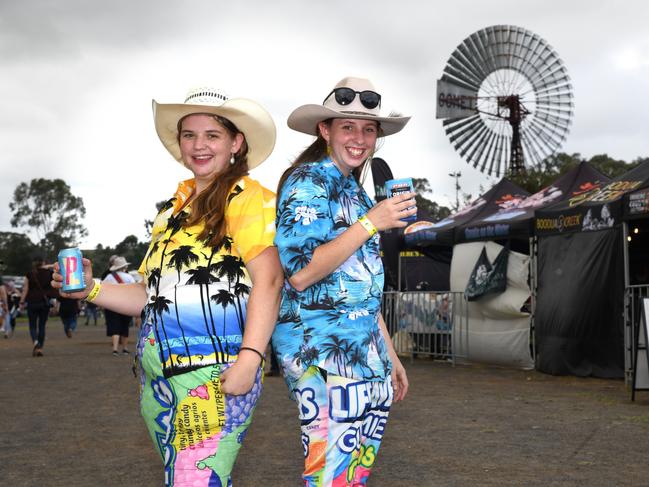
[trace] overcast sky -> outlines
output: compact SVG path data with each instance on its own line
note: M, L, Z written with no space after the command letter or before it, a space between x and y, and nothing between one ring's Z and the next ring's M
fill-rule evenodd
M17 184L39 177L64 179L85 202L89 235L81 246L114 245L131 233L144 239L144 220L154 217L156 202L171 197L178 181L191 175L162 148L152 124L151 98L164 103L180 102L189 88L205 84L220 87L231 95L255 99L270 111L278 127L277 145L271 157L252 174L271 189L288 163L312 139L286 128L286 118L297 105L320 102L338 80L347 75L369 77L383 96L383 108L413 116L403 132L387 138L378 155L389 163L396 177L427 177L434 191L429 197L445 205L455 199L454 180L447 174L460 170L462 190L477 195L480 184L490 185L485 175L472 168L455 152L435 115L436 82L457 45L475 31L496 24L514 24L540 35L558 52L571 77L574 89L575 112L570 133L561 151L589 156L603 153L626 161L649 156L649 28L649 4L646 0L608 1L529 1L513 0L430 2L408 0L304 1L150 1L25 0L0 2L0 153L2 172L0 179L0 231L17 231L11 228L9 204Z

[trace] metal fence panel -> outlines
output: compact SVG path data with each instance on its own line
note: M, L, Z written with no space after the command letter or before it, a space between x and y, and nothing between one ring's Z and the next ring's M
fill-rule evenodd
M641 316L641 312L642 298L649 298L649 285L635 285L626 287L624 301L625 304L624 311L625 368L625 384L630 385L632 380L633 365L636 349L635 339Z
M445 291L441 292L419 291L397 292L384 292L382 307L382 313L397 353L404 354L430 356L439 359L455 361L454 344L459 344L458 340L467 340L466 302L462 293Z

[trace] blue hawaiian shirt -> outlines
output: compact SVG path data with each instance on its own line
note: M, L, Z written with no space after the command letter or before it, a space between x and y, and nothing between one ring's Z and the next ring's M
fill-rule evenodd
M372 206L372 201L352 175L345 177L328 157L322 161L301 165L293 171L284 184L278 197L275 242L286 277L283 289L279 319L272 337L273 345L291 392L298 380L309 366L317 366L332 374L349 378L369 380L384 380L391 370L391 364L378 322L384 279L383 268L379 252L379 234L370 238L333 273L301 292L297 291L289 283L287 279L309 263L317 247L334 239L365 214Z

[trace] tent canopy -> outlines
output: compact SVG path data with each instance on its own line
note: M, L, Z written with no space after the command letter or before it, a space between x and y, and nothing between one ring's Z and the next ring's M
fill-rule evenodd
M533 233L535 211L542 208L595 192L611 180L592 167L589 163L584 161L560 177L547 187L528 197L501 208L496 208L493 212L476 217L467 222L455 227L456 243L501 238L528 239Z
M625 195L641 188L649 186L649 160L630 171L614 179L597 190L562 201L536 211L535 230L536 234L540 236L573 232L602 230L613 227L622 222Z
M535 335L537 350L537 369L548 373L611 378L624 376L624 326L623 319L624 287L624 267L622 229L623 203L631 200L625 196L649 185L649 161L595 190L536 211L535 229L539 239L537 265L537 292L535 322Z
M437 223L423 222L415 222L405 230L404 237L408 245L424 247L431 246L452 246L455 242L455 229L469 222L513 205L527 197L529 193L504 177L487 192L462 209Z

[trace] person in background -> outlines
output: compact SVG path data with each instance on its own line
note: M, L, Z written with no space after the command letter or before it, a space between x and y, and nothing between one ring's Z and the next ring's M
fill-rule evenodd
M25 276L20 303L21 308L26 306L29 322L30 335L33 343L32 355L38 357L43 356L43 348L45 340L45 331L51 305L49 299L55 295L51 286L52 274L52 266L44 264L44 260L40 255L33 258L33 266L31 271Z
M101 275L100 278L103 281L111 272L110 268L112 267L115 261L119 256L115 254L114 254L109 257L108 262L108 266Z
M275 242L286 274L279 319L271 340L291 395L297 401L305 458L304 485L316 487L339 485L365 485L381 442L391 403L403 399L408 391L407 375L395 351L381 313L384 274L379 251L379 231L407 226L402 219L416 213L415 193L406 193L385 199L375 206L362 187L362 177L375 152L377 139L400 131L410 117L380 116L381 96L366 78L343 78L325 97L322 105L309 104L296 108L288 118L288 127L317 138L279 178ZM368 435L366 429L368 424L381 425Z
M151 243L140 269L145 281L132 284L93 284L91 262L84 259L87 289L72 296L86 299L104 308L132 316L143 314L136 354L141 384L140 409L152 439L164 463L165 485L232 486L231 471L250 423L262 387L263 355L276 321L283 276L276 249L273 245L275 202L273 193L248 176L249 170L261 164L271 153L275 142L275 126L268 112L255 102L244 98L231 98L215 88L202 87L189 91L184 103L164 104L153 102L155 128L163 145L194 177L180 183L174 196L162 207L153 224ZM55 272L55 286L60 287L61 275ZM155 171L165 169L156 163Z
M122 355L129 355L128 344L129 328L134 317L106 309L105 316L107 331L107 336L111 337L112 345L112 354L117 357L120 353L119 349L120 345ZM123 256L113 256L111 259L111 265L102 282L113 284L131 284L136 283L134 279L127 271L129 263Z
M65 334L68 338L72 338L74 331L76 331L77 323L77 318L80 306L78 299L74 299L58 296L57 299L59 301L58 312L60 318L63 324Z
M20 294L16 288L13 280L8 280L5 284L7 299L7 303L8 311L6 316L4 336L6 338L10 338L14 333L16 322L16 318L20 308Z
M96 326L99 312L98 306L94 303L86 302L84 312L85 310L85 318L86 316L85 326L88 326L91 318L94 326Z
M266 373L266 376L278 376L281 374L278 362L271 343L268 348L271 359L270 363L270 367Z
M5 333L5 335L8 325L8 320L7 318L9 306L7 290L5 284L0 276L0 332Z

